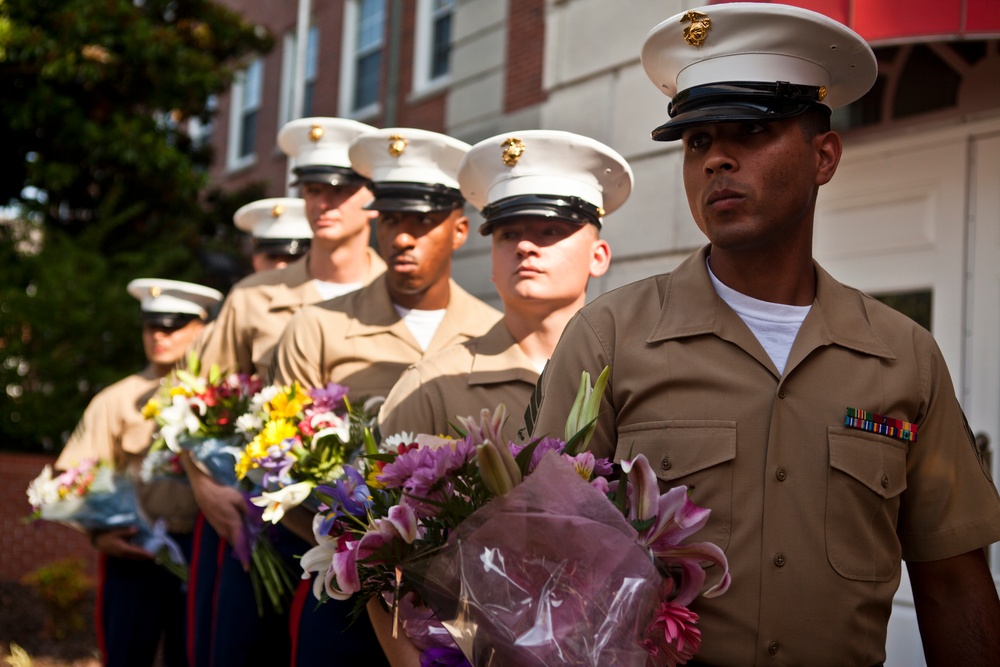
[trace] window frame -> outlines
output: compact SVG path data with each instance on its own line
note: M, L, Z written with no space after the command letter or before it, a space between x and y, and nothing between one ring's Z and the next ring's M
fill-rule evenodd
M263 58L257 57L247 67L236 75L230 89L230 109L227 142L227 169L232 171L244 168L255 163L257 150L256 141L257 120L262 109L264 68ZM251 151L243 152L248 113L255 113L251 139ZM249 81L253 85L248 88L248 76L254 77ZM247 100L248 95L252 95L255 99Z
M435 91L447 86L451 79L450 56L457 0L450 0L450 6L444 9L434 7L436 0L417 0L416 12L413 69L413 95L420 95ZM449 65L446 72L435 77L432 72L435 49L435 23L445 14L451 14L451 30L449 30Z
M282 42L282 61L278 121L278 131L292 120L292 108L295 75L296 35L294 30L284 34ZM319 28L315 25L311 25L308 31L308 38L306 57L306 73L302 117L307 117L313 115L311 107L312 96L318 76L319 62Z
M354 92L358 78L357 64L361 56L380 52L380 61L378 88L380 93L383 84L382 77L382 66L386 50L386 33L388 21L388 3L384 0L378 0L382 6L382 30L378 42L367 46L362 50L358 46L361 17L361 3L365 0L347 0L344 5L344 13L341 66L338 107L340 116L351 118L363 118L377 115L381 110L381 103L377 96L375 101L360 107L355 106Z

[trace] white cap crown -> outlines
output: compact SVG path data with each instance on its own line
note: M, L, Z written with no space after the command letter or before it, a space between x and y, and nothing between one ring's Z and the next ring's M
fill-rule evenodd
M134 279L126 285L129 294L140 301L142 313L186 314L195 315L203 319L208 318L209 310L223 300L223 294L217 290L197 284L172 280L148 278Z
M269 198L252 202L241 207L234 215L234 223L236 227L258 239L311 239L313 233L305 213L304 200L297 198Z

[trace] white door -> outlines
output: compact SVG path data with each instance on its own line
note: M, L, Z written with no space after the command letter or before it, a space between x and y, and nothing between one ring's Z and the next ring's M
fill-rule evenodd
M992 461L994 482L1000 481L1000 128L993 132L985 132L973 137L970 143L970 183L969 196L970 228L968 316L963 404L971 427L979 442L988 447ZM991 548L990 558L995 580L1000 580L1000 546Z
M817 259L837 279L877 296L895 295L916 306L927 305L927 322L942 350L973 430L996 445L1000 440L1000 129L995 121L985 128L953 127L896 139L848 147L834 180L820 191L814 248ZM924 664L908 578L904 571L889 625L886 667L908 667ZM1000 553L991 554L994 573L1000 573ZM994 455L995 480L999 457Z

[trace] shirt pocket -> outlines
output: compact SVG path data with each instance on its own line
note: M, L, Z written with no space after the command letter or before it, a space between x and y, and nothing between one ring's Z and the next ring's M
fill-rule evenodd
M619 460L643 454L648 460L660 483L661 492L680 485L688 486L691 501L697 505L712 510L707 524L697 535L697 541L710 541L725 551L728 546L732 530L733 482L733 461L736 455L736 422L708 420L668 420L620 427L615 459Z
M901 494L906 488L906 445L884 436L860 432L844 427L831 427L828 432L830 464L827 493L826 524L826 539L829 563L844 578L862 581L889 581L898 574L901 560L901 547L896 533Z

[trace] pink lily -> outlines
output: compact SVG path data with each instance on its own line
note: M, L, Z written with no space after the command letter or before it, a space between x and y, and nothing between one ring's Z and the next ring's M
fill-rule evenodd
M337 541L333 549L327 548L326 554L331 555L325 586L328 595L335 599L346 599L362 588L357 565L358 561L366 559L383 546L399 539L411 544L416 539L418 530L417 518L412 508L406 505L396 505L390 509L386 518L375 520L374 527L357 540L349 533L343 534ZM308 552L302 559L305 570Z
M663 494L659 494L656 476L644 455L640 454L633 459L621 461L623 471L628 475L630 497L629 520L633 522L647 522L652 519L653 523L639 533L639 542L650 549L653 555L663 564L680 566L682 573L680 587L674 602L686 606L696 598L705 580L705 573L700 563L707 561L719 566L723 572L720 581L703 593L707 597L715 597L724 593L731 584L727 558L719 547L709 542L686 544L681 543L702 528L707 523L711 510L699 507L690 501L687 486L676 487Z

